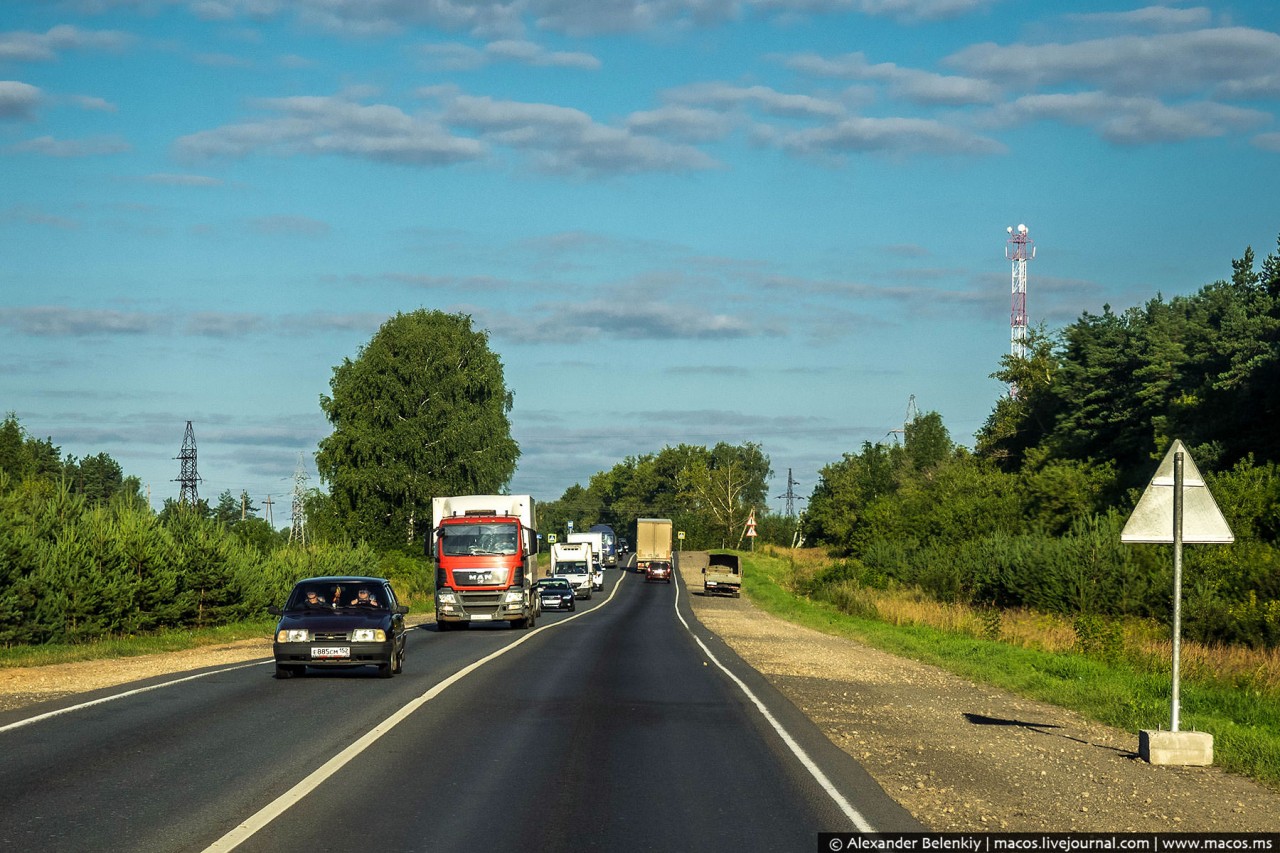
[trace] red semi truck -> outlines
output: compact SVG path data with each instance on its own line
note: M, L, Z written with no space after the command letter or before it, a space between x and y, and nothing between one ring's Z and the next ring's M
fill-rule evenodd
M435 608L438 630L444 631L474 622L506 621L512 627L534 627L541 601L534 587L538 546L533 498L528 495L473 495L433 498L432 548L436 566Z

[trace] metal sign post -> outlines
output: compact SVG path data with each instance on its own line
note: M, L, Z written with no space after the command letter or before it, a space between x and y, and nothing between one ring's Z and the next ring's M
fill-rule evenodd
M1179 728L1180 663L1182 561L1183 523L1184 454L1177 451L1174 455L1174 484L1172 529L1174 554L1172 648L1172 668L1171 731L1177 733Z
M1140 754L1152 764L1212 764L1212 737L1204 732L1180 733L1180 684L1181 596L1184 543L1230 544L1235 538L1182 441L1175 440L1138 502L1121 534L1121 541L1128 543L1160 543L1173 545L1173 598L1171 696L1170 730L1166 732L1143 730L1140 734Z

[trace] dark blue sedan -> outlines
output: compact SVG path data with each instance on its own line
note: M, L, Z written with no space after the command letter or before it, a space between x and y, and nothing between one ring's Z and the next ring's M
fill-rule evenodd
M557 577L539 579L536 584L541 603L542 609L561 609L571 611L576 610L575 594L573 586L565 578Z

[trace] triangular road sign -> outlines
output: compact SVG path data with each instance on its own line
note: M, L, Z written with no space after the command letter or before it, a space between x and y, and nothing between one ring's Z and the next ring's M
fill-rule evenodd
M1183 455L1183 519L1182 542L1192 544L1225 544L1234 542L1234 536L1190 455L1180 440L1175 440L1139 500L1121 534L1121 541L1128 543L1173 543L1174 457L1180 451Z

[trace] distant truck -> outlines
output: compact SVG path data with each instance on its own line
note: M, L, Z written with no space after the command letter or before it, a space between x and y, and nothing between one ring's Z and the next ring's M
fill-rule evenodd
M741 579L740 566L738 556L731 554L713 554L709 554L709 564L704 570L704 594L711 595L730 595L734 597L740 597Z
M644 573L652 561L672 563L672 520L663 518L638 518L636 524L636 536L635 551L637 572Z
M574 588L575 597L590 599L593 589L603 589L603 577L593 557L590 544L585 542L561 543L557 542L551 545L551 575L566 578Z
M435 610L438 630L443 631L477 622L506 621L512 627L534 627L541 601L534 587L538 546L534 501L530 495L472 495L434 498L432 506L434 528L429 542L436 567Z
M618 560L619 544L615 531L609 524L597 524L589 528L589 532L602 534L602 540L600 552L600 563L607 568L616 568Z
M602 565L603 561L603 534L599 532L586 531L588 532L579 532L569 533L566 538L566 542L573 543L584 543L589 544L594 560L597 565Z

